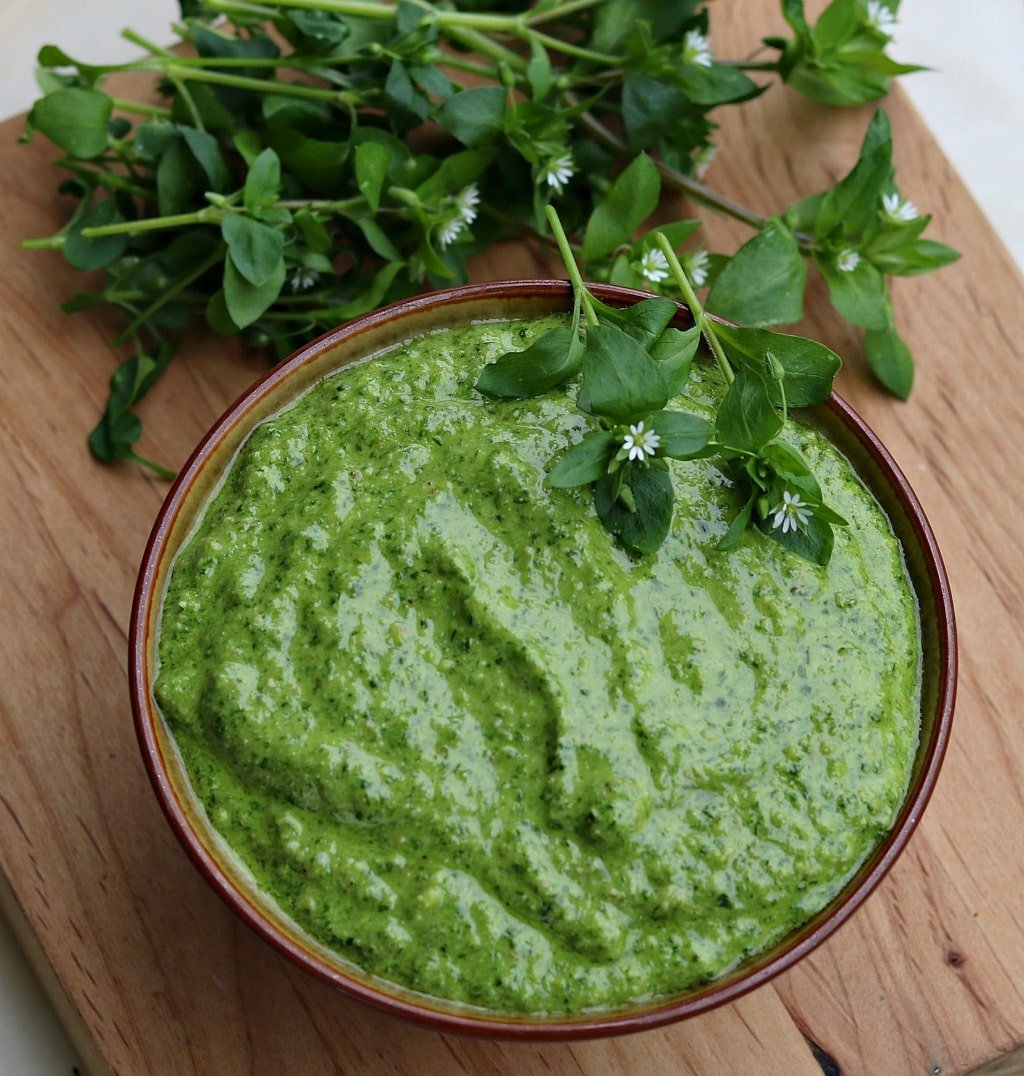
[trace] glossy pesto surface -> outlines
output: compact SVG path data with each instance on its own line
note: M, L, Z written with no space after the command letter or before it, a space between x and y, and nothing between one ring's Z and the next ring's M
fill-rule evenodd
M846 517L830 567L822 570L752 532L729 554L712 548L737 508L733 491L710 462L672 463L678 501L672 533L656 555L631 560L600 527L586 492L547 489L544 466L586 426L570 391L523 402L486 402L472 388L483 363L552 325L546 320L466 326L421 338L327 379L251 435L172 569L162 616L156 696L212 823L278 905L313 937L368 971L425 993L505 1011L576 1011L674 992L717 975L810 918L833 897L891 825L907 787L919 729L919 629L915 602L889 522L834 446L792 421L787 436L805 452L831 503ZM700 411L718 390L712 370L700 365L679 405Z

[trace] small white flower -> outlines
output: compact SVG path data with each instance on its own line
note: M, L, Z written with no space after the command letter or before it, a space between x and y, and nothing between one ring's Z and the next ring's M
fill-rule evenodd
M629 432L623 438L622 448L627 454L628 461L641 461L654 456L661 440L660 436L656 431L645 429L644 421L641 421L629 427Z
M659 283L669 278L669 265L665 254L659 249L652 249L645 251L640 260L640 272L650 283Z
M708 38L698 30L691 30L685 35L684 40L683 60L698 66L708 67L712 66L713 59Z
M706 146L694 157L693 161L694 173L699 178L703 178L717 155L719 150L719 146L711 144Z
M474 183L464 188L457 194L448 198L448 203L454 207L454 215L440 225L438 236L438 242L443 249L451 245L458 237L478 216L477 208L480 203L480 194L478 186Z
M479 187L475 184L470 184L461 191L455 198L455 203L458 213L458 220L467 225L471 224L478 216L477 207L480 202Z
M682 263L688 277L695 287L702 287L707 283L710 260L706 250L701 249L683 258Z
M861 257L859 253L851 248L844 248L837 256L836 261L836 265L839 270L846 273L852 272L857 268L861 261Z
M912 221L919 217L919 213L913 202L902 198L897 192L882 196L883 209L885 216L895 223L904 223Z
M788 491L784 491L782 503L773 509L774 515L771 528L776 529L781 528L783 534L796 530L807 525L811 517L811 513L807 504L801 500L799 494L792 494Z
M307 290L315 285L319 278L319 273L313 270L305 269L300 267L294 273L290 281L290 285L293 292L295 292Z
M460 234L466 227L465 222L457 216L441 224L438 234L438 241L442 249L446 248L451 245Z
M867 25L879 33L889 38L893 36L897 21L894 12L884 0L869 0L867 7Z
M575 173L575 163L571 152L567 152L547 163L544 175L544 179L548 186L560 195L569 181Z

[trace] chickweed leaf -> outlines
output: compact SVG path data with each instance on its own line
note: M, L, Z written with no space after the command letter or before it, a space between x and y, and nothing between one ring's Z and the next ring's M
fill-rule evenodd
M604 527L619 538L623 545L640 553L653 553L662 545L670 530L674 506L674 490L669 472L659 468L650 467L640 470L632 470L623 482L631 497L633 507L627 507L621 496L614 496L615 479L610 476L603 477L595 484L594 495L596 511Z
M562 488L589 484L598 480L607 474L609 460L618 441L610 431L599 430L589 435L558 458L548 478L549 484L556 488Z
M761 326L800 321L803 317L803 298L807 275L806 263L790 230L780 221L771 221L766 228L740 248L719 273L707 299L707 308L725 318L750 326Z
M657 205L661 186L661 177L653 161L645 154L641 153L619 175L605 197L596 207L587 223L582 250L584 259L598 258L609 253L620 244L627 241L644 220L651 214Z
M588 329L586 347L583 358L583 374L589 393L589 404L594 413L619 421L626 421L638 415L663 408L668 400L668 390L659 366L636 340L617 326L599 325Z
M716 440L727 447L744 452L756 453L782 429L783 420L773 404L769 385L763 374L751 366L744 365L739 368L718 410L715 433Z
M864 341L865 351L871 369L880 382L893 394L903 400L908 399L912 388L914 377L914 364L910 351L894 329L889 328L865 332Z
M477 390L486 396L497 398L527 398L548 392L572 378L580 369L583 351L582 345L569 329L557 328L544 333L523 351L508 353L484 367L476 383Z

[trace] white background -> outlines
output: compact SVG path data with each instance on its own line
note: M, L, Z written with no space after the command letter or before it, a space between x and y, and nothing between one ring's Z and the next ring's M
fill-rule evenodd
M1024 3L1020 0L990 0L968 5L959 0L903 0L894 56L937 69L907 77L902 82L1018 262L1024 268L1024 47ZM137 49L116 36L125 24L156 40L168 39L168 25L178 15L175 0L0 0L0 119L27 108L35 95L34 57L42 43L59 43L80 59L112 61L131 58ZM73 1053L4 922L0 918L0 1075L13 1076L71 1073ZM907 195L927 207L927 191L906 191Z

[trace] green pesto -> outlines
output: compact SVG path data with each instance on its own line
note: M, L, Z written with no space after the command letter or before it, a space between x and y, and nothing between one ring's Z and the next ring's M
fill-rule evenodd
M786 435L805 452L831 504L848 519L825 570L753 532L728 554L713 549L738 507L734 492L709 462L671 463L678 501L671 535L655 556L630 559L599 525L587 491L547 489L544 466L587 425L569 390L522 402L484 401L472 387L484 363L552 326L552 319L472 325L421 338L327 379L251 435L173 567L162 616L156 696L209 818L269 895L314 938L363 968L416 990L501 1011L575 1011L667 994L716 976L745 956L764 949L825 906L891 826L906 790L918 740L920 635L915 601L889 521L838 451L820 435L791 420ZM701 365L679 405L701 411L719 390L716 372Z

